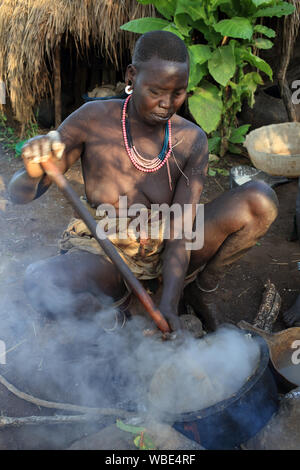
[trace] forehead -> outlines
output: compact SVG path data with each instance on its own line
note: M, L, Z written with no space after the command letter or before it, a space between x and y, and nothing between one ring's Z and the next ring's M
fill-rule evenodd
M145 85L149 85L161 87L163 88L171 85L180 88L186 88L188 83L189 71L189 66L188 62L176 62L164 60L154 57L149 60L149 61L139 64L137 75L138 80L142 82Z

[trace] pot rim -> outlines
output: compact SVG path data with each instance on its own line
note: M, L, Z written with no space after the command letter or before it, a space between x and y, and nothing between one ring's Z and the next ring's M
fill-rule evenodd
M239 390L228 398L201 410L186 412L179 414L164 412L155 407L160 413L163 420L170 422L182 422L193 421L197 419L202 419L220 413L240 399L240 397L250 390L261 378L268 366L270 357L268 345L264 338L252 331L244 330L245 335L249 335L257 340L260 350L260 356L258 365L253 373Z

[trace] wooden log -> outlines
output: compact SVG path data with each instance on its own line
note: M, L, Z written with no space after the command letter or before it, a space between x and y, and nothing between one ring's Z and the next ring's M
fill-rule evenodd
M267 332L271 332L274 324L278 316L280 310L281 304L281 298L274 284L270 281L269 279L265 285L265 289L260 307L256 317L255 317L253 325L254 326L263 330Z

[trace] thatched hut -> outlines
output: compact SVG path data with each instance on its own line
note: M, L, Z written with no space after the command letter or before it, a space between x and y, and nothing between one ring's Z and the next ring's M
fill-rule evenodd
M94 87L124 79L123 72L136 36L120 30L120 26L131 19L147 16L155 16L155 9L150 5L143 5L133 0L0 0L0 79L5 82L11 107L16 119L24 125L34 119L36 112L43 110L46 117L51 116L50 122L57 126L61 119L83 103L81 96ZM298 120L299 114L291 100L291 80L288 69L299 30L300 18L300 0L287 0L295 5L296 9L294 14L287 17L278 19L277 30L279 40L276 49L270 51L271 64L277 77L276 84L285 104L285 119ZM276 26L277 18L271 18L272 26ZM49 127L49 122L43 126Z
M132 46L133 35L120 30L120 26L131 19L155 14L153 7L139 4L134 0L0 0L0 79L5 82L13 112L17 120L23 124L33 120L35 106L47 97L54 97L55 107L55 125L61 120L61 80L66 80L65 88L79 87L79 93L85 92L86 79L83 75L88 62L89 69L96 55L102 60L102 64L108 64L116 70L120 70L124 56ZM78 93L75 100L78 105Z

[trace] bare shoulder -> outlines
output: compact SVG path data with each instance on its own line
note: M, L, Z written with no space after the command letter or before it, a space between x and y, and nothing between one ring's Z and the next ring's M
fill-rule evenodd
M71 146L86 142L92 137L91 129L100 134L102 129L109 124L112 129L115 122L120 119L121 113L121 100L98 100L96 101L92 101L85 104L80 107L67 117L59 127L58 130L61 134L63 140L65 144Z
M174 126L173 124L175 141L177 141L178 145L183 153L190 158L198 158L202 155L207 154L208 150L207 138L206 134L201 127L190 121L180 116L176 115L174 121Z
M83 105L75 111L69 116L66 121L70 118L81 120L81 121L86 120L95 120L99 121L106 120L108 116L112 119L120 110L122 101L119 99L112 99L110 100L97 100L88 102Z

